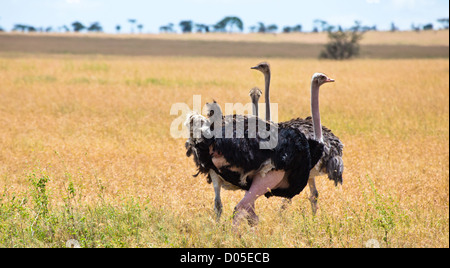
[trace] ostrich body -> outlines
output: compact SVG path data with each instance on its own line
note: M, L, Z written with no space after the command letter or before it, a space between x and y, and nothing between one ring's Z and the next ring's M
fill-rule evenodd
M217 118L224 118L220 127L223 134L227 132L227 127L233 126L233 138L225 138L214 136L207 138L211 134L207 131L216 131L212 117L206 118L197 114L193 114L188 117L186 124L191 128L191 134L186 144L188 157L194 153L194 160L200 173L207 175L213 181L216 192L215 209L220 201L220 189L225 183L235 189L245 190L246 194L236 207L233 225L238 224L242 218L247 218L250 224L258 223L258 218L255 212L255 202L257 198L263 195L267 197L276 196L291 198L300 193L307 184L311 168L318 162L323 151L323 145L313 140L309 140L297 129L289 127L280 128L276 125L262 120L253 116L231 115L227 116L217 115ZM257 128L262 126L278 134L278 143L274 149L260 149L260 142L264 142L268 138L261 138L259 134L253 137L249 131L250 125L256 123ZM198 139L192 134L201 127L209 135L203 134ZM243 125L243 129L237 129L238 125ZM200 126L193 121L201 121Z
M334 181L336 186L343 183L342 173L343 175L344 166L342 157L343 153L343 144L338 137L333 134L329 129L321 125L319 106L319 89L322 84L328 82L334 82L334 80L330 79L324 74L317 73L313 75L311 83L311 103L312 117L308 117L305 119L299 118L284 122L278 123L282 127L293 127L300 130L309 139L314 139L324 144L324 152L320 160L311 172L308 183L310 190L310 200L313 214L316 214L317 208L318 192L315 183L315 177L321 175L327 174L329 179ZM252 68L260 71L264 74L266 83L266 90L270 88L266 81L270 81L270 66L266 63L260 63L260 64ZM266 107L271 105L266 103ZM267 90L264 94L268 95Z

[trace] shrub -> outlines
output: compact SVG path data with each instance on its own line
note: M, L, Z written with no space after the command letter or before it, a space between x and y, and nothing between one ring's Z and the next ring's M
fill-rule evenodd
M329 41L325 46L325 50L322 51L319 57L327 59L334 59L339 60L348 59L357 56L359 53L360 45L359 47L359 42L362 38L363 33L355 31L343 31L331 32L328 33Z

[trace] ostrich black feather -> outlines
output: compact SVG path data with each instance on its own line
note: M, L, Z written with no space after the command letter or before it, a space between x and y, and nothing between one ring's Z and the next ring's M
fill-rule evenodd
M220 132L215 132L215 136L208 138L202 133L201 137L196 139L192 137L193 117L188 120L191 127L191 137L186 144L187 156L194 155L194 161L198 167L198 172L209 176L209 170L213 170L227 182L243 190L247 190L251 187L252 177L246 177L243 183L241 175L262 169L261 167L270 163L273 169L285 171L289 187L285 189L275 189L266 194L266 197L277 196L291 198L300 193L307 184L310 170L319 160L323 151L323 145L315 141L306 139L305 135L295 128L289 127L280 128L275 124L267 122L253 116L232 115L223 117ZM210 153L210 145L218 153L224 157L229 165L218 169L213 164ZM275 133L277 137L276 146L270 149L262 149L261 144L270 140ZM203 119L202 128L206 125L209 130L214 130L213 125L206 118L197 116L197 119ZM231 171L231 167L240 168L242 172ZM269 135L261 135L260 130L269 131ZM208 178L209 183L212 178Z

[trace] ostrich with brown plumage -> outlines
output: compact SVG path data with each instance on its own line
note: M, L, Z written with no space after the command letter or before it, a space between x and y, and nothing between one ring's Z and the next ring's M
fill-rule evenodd
M344 170L344 165L342 157L343 153L343 144L338 137L333 134L329 129L321 125L319 106L319 89L322 84L329 82L335 82L322 73L317 73L313 75L311 82L311 105L312 117L292 119L290 121L278 123L282 127L293 127L300 130L309 139L314 139L324 144L324 152L320 160L310 173L308 183L310 190L310 200L313 214L316 214L318 207L317 203L318 197L318 192L315 183L315 177L321 175L327 174L329 179L335 182L336 186L343 183L342 175ZM266 119L270 122L270 85L271 75L270 64L263 62L250 69L258 70L263 73L265 80L266 112Z

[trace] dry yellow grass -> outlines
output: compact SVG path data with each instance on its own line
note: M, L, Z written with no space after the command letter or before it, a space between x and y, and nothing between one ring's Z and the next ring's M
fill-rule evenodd
M322 120L346 145L344 152L345 169L343 186L337 188L324 177L317 178L320 210L315 218L311 214L308 188L294 199L292 204L284 213L279 211L281 200L260 198L257 202L257 211L262 221L254 231L243 225L243 237L234 235L230 227L232 210L242 196L242 192L223 192L224 212L221 224L214 223L212 186L207 184L204 178L193 178L195 167L192 160L185 157L184 140L170 138L169 127L175 117L168 114L173 103L182 102L192 105L192 95L201 94L203 103L215 99L222 105L227 102L249 102L248 91L254 86L263 86L262 75L248 69L256 63L254 59L238 58L220 59L212 58L65 56L16 56L0 58L0 189L4 194L0 202L2 210L13 196L28 196L30 186L27 179L33 171L39 176L45 173L50 179L48 187L52 211L63 211L69 195L67 190L71 182L76 190L76 197L71 206L78 216L80 225L91 218L93 227L105 234L101 243L96 240L83 242L85 246L228 247L363 247L368 239L377 239L383 247L449 247L449 59L421 60L355 60L343 62L311 60L272 59L272 101L278 103L280 120L309 116L309 83L311 74L319 70L338 80L335 84L324 87L321 93ZM133 236L124 231L120 238L108 237L108 226L128 221L121 218L96 219L92 211L101 206L121 210L130 199L141 209L138 214L128 214L143 219ZM17 217L9 217L0 226L0 246L50 246L44 243L11 239L11 229ZM61 246L69 238L81 239L80 233L67 233L51 232L51 246ZM21 222L22 229L29 230L31 222ZM23 207L31 207L31 196Z

